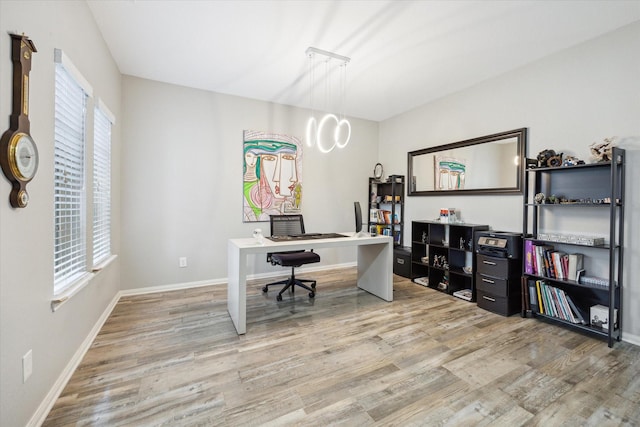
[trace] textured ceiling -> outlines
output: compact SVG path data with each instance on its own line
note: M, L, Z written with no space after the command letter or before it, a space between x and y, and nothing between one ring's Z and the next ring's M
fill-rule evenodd
M309 107L309 63L304 50L312 46L352 58L346 69L347 88L344 112L351 116L380 121L616 29L640 19L640 1L514 1L197 1L104 0L87 2L120 70L124 74L201 89L300 107ZM324 77L324 64L316 68L316 79Z

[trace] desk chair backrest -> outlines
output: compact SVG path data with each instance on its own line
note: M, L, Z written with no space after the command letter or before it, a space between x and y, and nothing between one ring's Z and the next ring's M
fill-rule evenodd
M299 214L291 215L271 215L270 220L271 236L284 236L298 234L304 234L305 232L303 216Z

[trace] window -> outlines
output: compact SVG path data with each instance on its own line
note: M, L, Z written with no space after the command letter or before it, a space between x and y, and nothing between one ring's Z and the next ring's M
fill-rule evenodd
M99 102L94 114L94 145L93 168L93 262L94 268L99 264L109 258L111 254L111 243L110 239L111 225L111 130L114 119L106 107Z
M60 50L55 50L56 63L55 72L55 114L54 176L54 293L58 293L80 279L87 271L86 226L85 149L85 129L87 100L91 93L90 87Z

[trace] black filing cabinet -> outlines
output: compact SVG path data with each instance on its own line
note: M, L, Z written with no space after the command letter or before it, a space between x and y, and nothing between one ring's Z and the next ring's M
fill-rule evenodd
M482 308L504 316L509 316L521 311L521 283L520 278L522 274L521 248L522 244L521 236L515 233L501 232L477 232L476 237L478 244L476 256L476 277L477 305Z
M394 254L393 273L407 278L411 278L411 247L395 247L394 250Z
M521 285L520 281L521 265L520 260L493 257L485 255L477 254L477 271L476 276L477 302L478 306L506 317L521 311Z

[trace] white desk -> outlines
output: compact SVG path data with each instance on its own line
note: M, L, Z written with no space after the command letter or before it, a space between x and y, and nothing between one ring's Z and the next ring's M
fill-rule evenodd
M282 242L273 242L265 238L264 245L258 245L253 238L229 239L228 244L228 310L238 334L246 334L246 277L248 256L272 252L307 249L331 248L353 246L357 246L357 286L389 302L393 300L393 242L391 236L355 237L353 232L346 232L347 237L322 239L301 240Z

